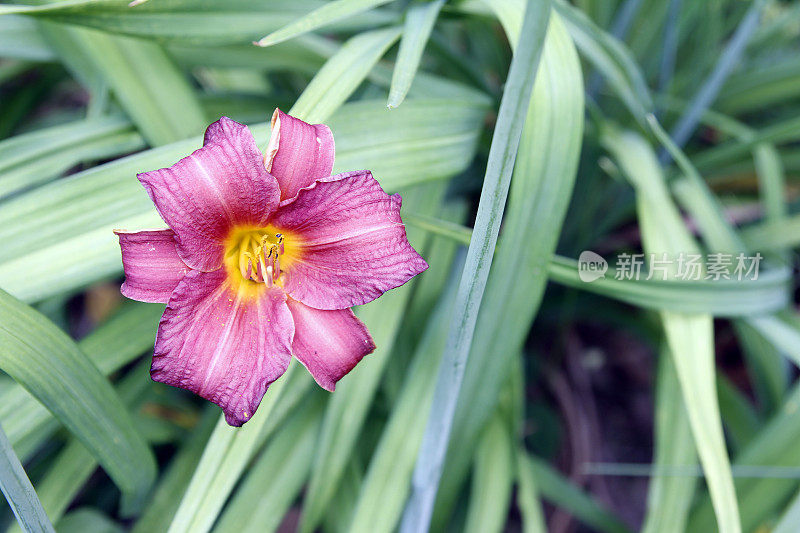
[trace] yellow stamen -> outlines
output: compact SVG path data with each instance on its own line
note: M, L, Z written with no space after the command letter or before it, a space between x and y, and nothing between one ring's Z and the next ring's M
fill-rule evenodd
M232 232L227 242L226 262L241 278L241 280L264 284L270 288L281 277L280 258L285 252L284 238L282 234L273 232L268 228L262 229L244 229Z

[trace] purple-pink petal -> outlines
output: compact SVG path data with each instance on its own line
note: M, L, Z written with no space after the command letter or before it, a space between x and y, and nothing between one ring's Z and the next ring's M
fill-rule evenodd
M356 171L321 179L299 192L296 198L283 202L273 216L271 223L298 237L296 257L286 266L283 287L290 297L314 308L327 310L347 308L372 301L386 291L401 285L427 268L427 264L408 242L404 226L400 217L401 200L399 195L388 196L368 171Z
M286 301L295 323L295 333L292 349L294 355L309 371L320 386L329 391L334 391L336 382L352 370L361 359L375 349L375 345L366 327L353 313L350 309L334 310L321 310L312 308L290 298Z
M268 171L277 178L281 191L281 200L292 199L303 188L313 184L315 179L330 176L334 165L335 148L333 136L329 128L323 124L312 125L282 112L276 108L272 118L272 131L265 157L265 164Z
M185 263L194 269L205 271L216 270L222 263L224 252L222 243L233 225L264 225L281 199L277 180L266 171L261 154L248 128L224 117L207 128L204 146L171 167L144 173L138 176L162 217L175 233L178 253Z
M222 407L227 421L231 426L240 426L252 417L269 385L286 371L291 357L291 345L294 334L294 323L283 292L276 288L259 287L256 295L252 289L234 290L226 278L226 272L222 269L211 273L192 271L181 282L175 290L159 325L151 371L152 378L156 381L190 390Z
M122 294L128 298L144 302L167 303L177 285L190 270L177 254L173 231L169 229L132 232L118 230L114 232L119 238L122 255L122 262L126 278L121 288Z

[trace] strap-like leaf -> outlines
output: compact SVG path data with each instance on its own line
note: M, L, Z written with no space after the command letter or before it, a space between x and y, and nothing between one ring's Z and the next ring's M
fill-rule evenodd
M11 376L49 409L84 445L97 459L126 496L126 508L132 509L141 504L155 477L155 461L149 448L135 428L129 414L109 383L70 338L42 315L4 292L0 290L0 368Z

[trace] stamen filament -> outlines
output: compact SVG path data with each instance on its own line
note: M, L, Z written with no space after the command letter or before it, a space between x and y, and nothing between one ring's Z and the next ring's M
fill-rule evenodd
M279 279L281 273L280 268L280 257L284 252L284 237L281 233L272 235L264 231L252 231L241 236L238 245L234 245L233 251L238 249L238 260L239 272L242 278L270 286Z

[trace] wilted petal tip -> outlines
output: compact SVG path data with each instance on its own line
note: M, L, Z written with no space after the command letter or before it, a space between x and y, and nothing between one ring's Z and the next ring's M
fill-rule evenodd
M323 124L311 124L287 114L276 108L271 118L271 133L267 149L264 155L264 163L266 168L277 180L280 186L282 200L294 198L301 189L313 185L316 180L329 177L332 171L335 155L335 146L332 131Z
M402 206L402 198L400 194L396 193L390 196L390 198L395 205L396 203L396 205L399 210ZM371 177L371 172L370 175Z

